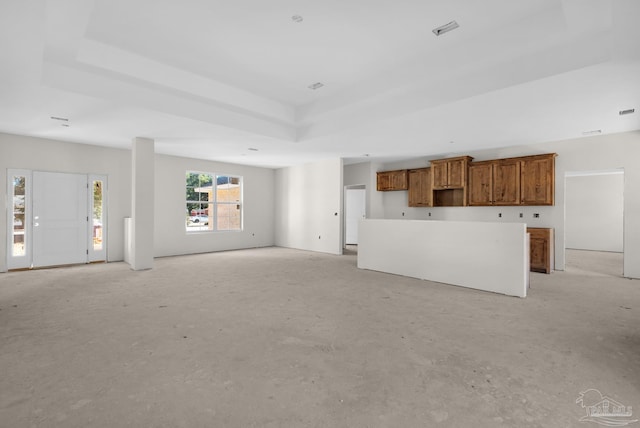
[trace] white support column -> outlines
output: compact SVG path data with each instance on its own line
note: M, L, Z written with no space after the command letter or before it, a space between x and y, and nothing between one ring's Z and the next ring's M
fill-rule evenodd
M155 164L154 153L154 141L146 138L134 138L132 146L132 198L131 269L136 270L144 270L153 268L154 252L154 200L155 186L154 168Z

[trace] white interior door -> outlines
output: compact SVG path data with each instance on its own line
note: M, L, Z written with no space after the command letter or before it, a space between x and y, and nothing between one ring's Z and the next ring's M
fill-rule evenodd
M87 175L60 173L54 173L33 171L33 196L32 210L33 220L33 266L37 267L81 263L86 263L88 259L88 236L89 224L87 189L88 189Z
M346 189L345 195L345 244L358 244L358 222L366 217L366 189Z

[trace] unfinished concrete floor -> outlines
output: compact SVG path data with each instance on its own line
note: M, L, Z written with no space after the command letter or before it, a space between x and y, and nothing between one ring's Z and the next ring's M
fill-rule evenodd
M587 413L575 401L581 391L592 388L634 409L634 420L640 416L640 282L577 268L549 275L532 274L530 296L522 299L357 269L355 255L335 256L277 248L251 250L157 259L154 270L135 273L122 263L0 274L0 427L559 427L598 426L578 420Z

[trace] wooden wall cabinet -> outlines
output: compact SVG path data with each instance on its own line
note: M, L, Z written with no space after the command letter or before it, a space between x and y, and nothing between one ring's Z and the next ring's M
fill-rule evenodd
M408 190L408 177L407 170L395 170L393 171L385 171L377 172L377 191L389 191Z
M468 156L437 160L432 160L431 163L433 189L435 190L455 188L464 188L467 184L467 171L468 165L472 158Z
M510 205L520 205L520 185L521 181L520 162L518 159L502 159L500 160L495 160L471 163L469 167L469 205L474 206L484 206L497 205L501 206Z
M544 155L532 156L521 158L521 198L520 203L523 205L554 205L555 181L555 158L556 154L548 154Z
M428 207L432 206L432 197L431 174L430 168L423 168L419 169L408 170L408 179L409 183L408 188L408 207Z
M467 156L452 158L431 161L432 206L467 206L467 175L469 162L474 158Z
M530 235L530 270L536 272L547 273L551 273L553 268L554 256L554 236L553 229L549 228L527 228L527 231Z
M469 166L469 205L474 206L485 206L492 205L493 199L493 171L494 161L475 162Z
M532 205L554 205L555 181L555 154L540 155L476 162L469 164L469 206L480 206L499 205L503 206Z

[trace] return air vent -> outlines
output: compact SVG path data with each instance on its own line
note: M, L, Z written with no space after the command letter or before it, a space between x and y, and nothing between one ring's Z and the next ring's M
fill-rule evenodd
M459 25L456 21L452 21L442 26L436 28L431 31L437 36L439 36L443 34L453 30L459 27Z
M633 109L628 109L619 111L619 115L624 115L633 114L635 111L635 109L631 108Z

